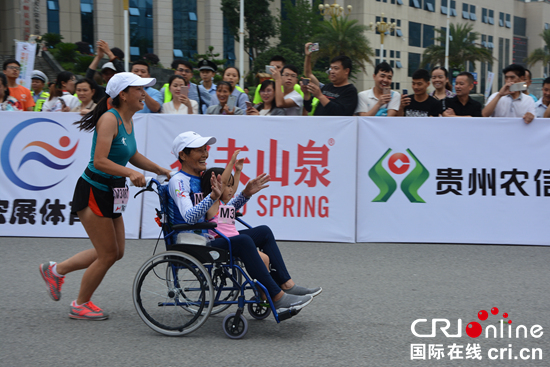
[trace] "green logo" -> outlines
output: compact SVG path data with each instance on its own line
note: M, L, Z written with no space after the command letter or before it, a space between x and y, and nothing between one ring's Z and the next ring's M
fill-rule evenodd
M408 156L402 153L395 153L391 155L388 161L388 168L395 174L399 175L408 172L410 168L410 162L409 155L416 163L416 167L401 181L401 189L411 203L426 203L418 194L419 189L429 177L429 172L415 156L410 149L407 149ZM381 191L373 200L373 202L387 202L396 190L397 184L395 180L381 164L385 159L393 150L389 148L369 171L369 176Z

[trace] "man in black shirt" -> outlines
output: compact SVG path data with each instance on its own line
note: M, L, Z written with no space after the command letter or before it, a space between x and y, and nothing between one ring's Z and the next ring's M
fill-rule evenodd
M473 117L482 117L482 104L472 99L469 95L474 86L474 78L472 74L468 72L460 72L456 78L456 82L455 86L456 96L451 98L446 98L441 101L444 112L441 114L445 117L456 117L460 116Z
M316 116L353 116L357 105L358 97L358 92L354 85L349 82L349 76L352 70L352 62L350 58L346 56L337 56L331 60L329 78L331 83L325 85L320 88L314 81L315 79L304 88L304 108L309 112L312 108L312 96L320 100L316 108L314 114ZM306 52L306 63L309 56Z
M442 113L441 104L433 97L429 96L427 89L430 84L430 73L424 69L419 69L412 74L412 88L414 92L413 96L405 95L402 96L400 109L397 115L399 116L416 117L437 117Z

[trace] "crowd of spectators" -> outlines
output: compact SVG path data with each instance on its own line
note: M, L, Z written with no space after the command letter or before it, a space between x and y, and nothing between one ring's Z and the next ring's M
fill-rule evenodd
M517 64L508 65L502 72L505 82L504 86L489 97L484 107L470 96L475 84L473 75L468 72L460 72L451 86L448 71L440 65L429 71L421 68L413 73L411 85L412 93L405 89L401 92L392 90L393 68L385 61L375 66L373 77L374 87L359 93L349 79L353 69L352 60L344 55L334 57L327 72L330 83L322 84L312 72L310 43L305 45L304 73L302 77L296 65L286 64L286 60L278 55L271 58L267 72L271 73L271 78L260 82L256 89L251 102L247 91L239 86L240 72L236 67L230 66L223 70L221 82L213 83L218 67L211 60L202 60L197 64L201 81L198 85L192 82L194 67L190 62L183 60L174 60L171 66L174 73L159 91L152 87L145 88L144 108L139 113L248 115L271 116L283 115L290 116L365 116L450 117L464 116L477 117L521 117L527 124L535 118L550 118L550 78L543 80L542 97L538 99L528 91L532 82L530 71ZM55 81L50 82L42 71L34 70L32 74L32 91L16 83L20 73L20 63L14 59L5 60L0 78L0 111L78 112L85 114L93 110L97 103L105 94L105 85L114 74L124 71L124 53L118 48L112 48L104 41L98 41L96 54L83 79L78 81L75 75L67 71L59 73ZM131 72L143 78L150 78L150 65L145 61L137 61L131 64ZM97 70L106 56L107 61ZM427 93L431 85L434 91Z

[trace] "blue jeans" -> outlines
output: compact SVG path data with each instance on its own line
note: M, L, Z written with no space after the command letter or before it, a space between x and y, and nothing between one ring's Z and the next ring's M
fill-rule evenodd
M255 228L239 231L239 236L230 237L233 256L238 257L242 260L250 277L257 280L266 287L271 297L273 297L281 292L280 285L291 279L286 267L283 259L272 232L268 226L260 226ZM271 266L273 272L269 273L257 251L257 247L269 257ZM223 238L218 238L210 243L211 246L221 248L228 250L228 242Z

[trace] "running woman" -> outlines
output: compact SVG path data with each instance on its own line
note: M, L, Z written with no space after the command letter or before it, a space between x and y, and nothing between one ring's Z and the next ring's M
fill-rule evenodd
M123 257L125 246L125 233L123 220L121 213L126 206L128 195L127 176L136 187L145 187L145 178L143 174L125 166L128 162L141 169L170 177L170 171L152 162L137 151L132 118L135 113L144 108L145 87L156 84L156 78L142 78L132 73L124 72L114 75L109 81L106 88L106 95L93 110L76 123L81 130L88 131L94 130L90 161L86 169L76 184L71 211L77 214L95 248L83 251L60 263L51 262L40 264L40 272L46 284L50 296L55 302L61 298L61 288L66 274L81 269L87 269L83 275L78 298L71 303L69 317L74 319L97 320L107 319L109 315L91 302L91 297L112 265ZM112 98L111 109L107 107L109 97Z

